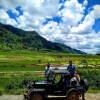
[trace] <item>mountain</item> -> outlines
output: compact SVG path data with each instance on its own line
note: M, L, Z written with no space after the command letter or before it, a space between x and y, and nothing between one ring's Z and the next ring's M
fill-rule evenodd
M99 56L100 56L100 53L95 54Z
M10 25L4 25L0 23L0 50L13 50L11 49L16 50L44 50L53 51L51 50L61 52L72 53L83 54L85 53L79 50L74 49L64 44L59 43L55 43L48 41L44 38L40 36L37 32L33 31L26 31L19 29L16 28Z

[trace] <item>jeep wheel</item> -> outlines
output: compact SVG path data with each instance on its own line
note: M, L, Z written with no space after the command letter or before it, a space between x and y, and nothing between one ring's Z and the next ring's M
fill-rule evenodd
M30 100L43 100L43 96L40 94L32 94Z
M67 100L80 100L80 97L78 92L76 91L71 91L67 96Z

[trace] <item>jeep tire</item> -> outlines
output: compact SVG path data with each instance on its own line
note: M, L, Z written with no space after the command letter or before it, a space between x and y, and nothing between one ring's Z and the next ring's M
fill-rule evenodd
M33 94L30 96L30 100L43 100L43 98L42 94L35 93L36 94Z
M72 92L68 93L67 98L67 100L80 100L80 96L78 92L76 91L70 91Z

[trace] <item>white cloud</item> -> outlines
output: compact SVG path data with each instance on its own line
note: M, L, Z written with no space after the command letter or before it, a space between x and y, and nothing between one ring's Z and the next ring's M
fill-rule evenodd
M19 14L19 10L18 12L17 10L13 8L12 10L11 8L12 13L16 14L18 17L20 13Z
M38 29L40 25L41 25L44 20L44 17L37 16L31 15L30 17L30 14L28 12L24 12L24 14L17 18L17 20L19 23L18 28L21 28L25 30L34 30Z
M83 6L87 6L88 5L88 1L86 0L84 0L83 5Z
M78 21L79 23L82 19L84 15L83 16L84 8L81 3L80 5L77 0L69 0L71 1L66 1L64 5L64 9L62 9L60 13L62 14L60 14L62 17L62 19L64 23L68 23L66 24L72 26L77 26L78 25Z
M29 3L29 0L28 0L26 5L28 6L24 7L23 5L23 9L27 10L28 13L33 15L33 13L36 15L47 17L52 17L56 15L58 10L59 4L59 0L39 0L35 1L37 0L31 0Z
M19 6L24 6L25 5L25 1L27 0L23 1L25 0L0 0L0 8L1 8L6 11L10 10L17 15L19 15L19 13L15 8Z
M95 8L91 11L85 16L83 21L79 24L77 25L79 26L75 26L71 28L71 33L84 34L89 34L94 30L92 28L95 23L95 19L100 18L100 12L97 12L100 10L100 6L98 5L96 5L92 8Z
M40 31L41 35L49 40L53 41L54 43L55 39L58 40L56 39L61 37L61 31L57 22L51 21L46 25L41 27L40 26ZM47 34L46 35L46 33L47 33Z
M93 14L95 19L100 18L100 5L96 5L92 8L94 9L92 13Z
M4 24L16 25L16 21L8 16L8 15L4 10L0 9L0 22Z
M85 17L83 22L81 23L76 27L72 27L71 32L72 33L83 34L87 34L91 33L92 29L93 24L94 26L95 20L91 14L87 14L89 15L85 15L87 16Z

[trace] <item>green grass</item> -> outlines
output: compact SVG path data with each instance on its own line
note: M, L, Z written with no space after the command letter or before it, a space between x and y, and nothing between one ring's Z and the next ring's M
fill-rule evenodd
M100 65L100 56L92 55L78 55L70 54L55 52L48 52L42 53L44 52L39 52L33 51L35 52L29 51L0 51L0 66L30 66L34 65L35 66L39 65L41 66L45 66L48 62L52 64L59 64L63 65L64 64L68 64L68 60L71 59L72 59L75 65L78 66L79 64L83 64L82 61L83 60L85 59L89 66L90 65L94 65L92 66Z
M100 93L100 88L96 89L97 88L89 88L88 93Z
M4 72L11 71L15 72L16 71L36 71L41 70L39 71L44 70L44 67L38 66L33 66L29 67L25 66L0 66L0 72Z
M23 83L24 81L37 80L42 80L46 79L44 77L44 72L34 72L28 71L30 72L24 71L25 72L21 71L15 72L10 71L12 72L6 72L5 74L1 75L0 76L0 90L1 94L23 94L23 92L25 88L24 84ZM99 86L100 82L100 70L96 69L97 70L93 69L79 68L77 69L79 74L81 77L82 78L86 78L88 80L89 84L89 88L88 92L91 93L96 93L100 92L100 84Z
M67 65L69 59L73 60L73 62L76 66L79 73L81 77L88 79L90 86L88 93L89 92L100 92L100 88L96 83L97 81L100 85L100 56L92 55L82 55L76 54L78 55L70 54L55 52L48 52L26 51L21 51L23 50L17 51L9 51L5 50L7 51L0 51L0 94L22 94L24 89L22 82L25 80L37 80L44 79L43 72L41 73L36 73L33 71L44 71L45 67L48 62L52 64L50 65ZM12 83L14 87L13 88L9 90L9 88L7 91L7 86L12 85L8 82L10 82ZM83 65L85 67L80 68L79 69L79 65ZM23 86L21 87L19 87L19 84ZM94 77L95 78L93 81L93 78ZM99 83L98 81L99 78Z
M28 82L31 80L40 80L45 78L37 77L34 75L32 76L31 74L27 74L27 76L22 75L20 76L16 76L4 77L0 77L0 90L1 94L14 94L12 95L17 94L23 94L24 90L26 87L24 84L25 81Z

